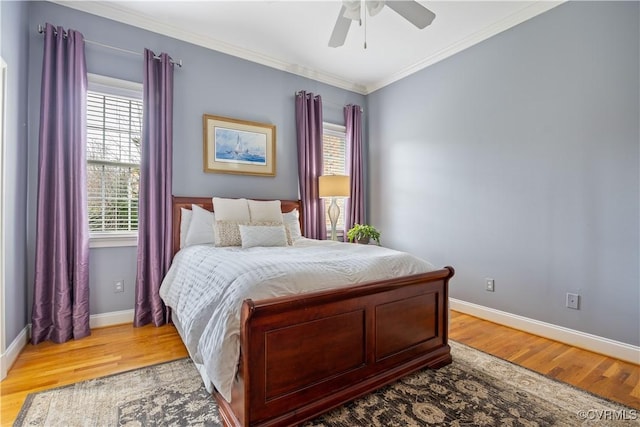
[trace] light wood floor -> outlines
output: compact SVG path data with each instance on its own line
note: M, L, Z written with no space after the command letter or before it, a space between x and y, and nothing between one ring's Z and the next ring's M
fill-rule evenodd
M452 311L449 333L451 339L465 344L563 382L568 383L592 393L640 410L640 366L550 340L534 335Z
M173 326L133 328L130 324L111 327L93 330L90 337L62 344L43 343L37 346L27 345L10 371L6 379L0 383L0 421L3 426L12 425L28 393L60 386L153 364L185 357L187 353ZM451 312L450 338L599 395L640 410L640 366L634 365L488 322L456 312Z

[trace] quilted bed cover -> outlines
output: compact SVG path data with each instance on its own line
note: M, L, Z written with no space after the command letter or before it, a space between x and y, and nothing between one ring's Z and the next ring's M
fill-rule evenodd
M228 402L231 398L231 388L237 371L240 349L240 319L242 302L246 299L259 300L329 289L427 272L435 269L431 264L410 254L378 246L316 240L301 238L292 246L280 247L257 247L246 249L238 247L215 247L211 245L196 245L185 248L177 253L160 289L160 296L172 312L181 336L209 391L213 385Z

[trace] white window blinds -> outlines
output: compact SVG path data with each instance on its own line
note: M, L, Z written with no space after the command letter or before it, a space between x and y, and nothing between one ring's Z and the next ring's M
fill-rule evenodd
M136 231L138 223L138 200L140 169L140 154L142 126L142 100L133 98L89 91L87 101L87 174L89 225L91 233L104 233L115 232L119 233Z
M346 130L344 126L337 125L329 123L323 123L323 175L346 175ZM336 227L338 231L344 229L345 207L345 198L338 198L336 202L340 209L340 215ZM326 213L332 200L328 198L324 200ZM330 219L325 215L327 229L331 228Z

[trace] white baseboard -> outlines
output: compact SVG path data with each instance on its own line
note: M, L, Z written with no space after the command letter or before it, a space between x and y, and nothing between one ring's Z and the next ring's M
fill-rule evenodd
M456 299L450 297L449 302L450 309L467 314L530 333L615 358L636 364L640 364L640 347L579 331L517 315L483 306Z
M9 370L18 357L22 349L27 345L30 329L30 324L23 329L8 347L5 352L0 355L0 381L4 380Z
M9 370L22 350L27 344L30 337L30 330L31 326L30 324L25 327L7 349L6 352L0 355L0 382L6 377ZM129 323L133 323L134 315L134 309L98 314L90 316L90 328L97 328Z
M93 315L90 316L90 328L97 328L111 326L128 323L133 323L134 317L134 309L126 310L112 312Z

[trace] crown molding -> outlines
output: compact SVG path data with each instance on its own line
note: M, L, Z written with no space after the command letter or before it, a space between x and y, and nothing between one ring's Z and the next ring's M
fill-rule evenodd
M540 0L534 3L529 5L507 17L469 36L462 39L446 48L441 50L406 68L392 75L388 78L366 87L366 94L369 94L386 86L447 58L519 24L547 11L567 1L568 0L558 0L554 1Z
M183 30L175 26L160 22L145 15L128 11L108 2L100 1L72 1L48 0L52 3L109 19L187 42L236 57L327 84L364 95L366 90L364 85L349 81L332 74L313 69L297 64L292 64L258 52L236 46L222 41Z
M370 85L365 85L345 79L333 74L309 68L302 65L290 63L249 49L243 48L215 39L181 29L175 26L158 21L145 15L128 11L106 1L72 1L48 0L53 3L123 23L180 40L246 60L300 76L363 95L367 95L386 86L447 58L510 28L549 10L563 3L568 0L539 0L524 7L520 10L488 27L471 35L388 77Z

